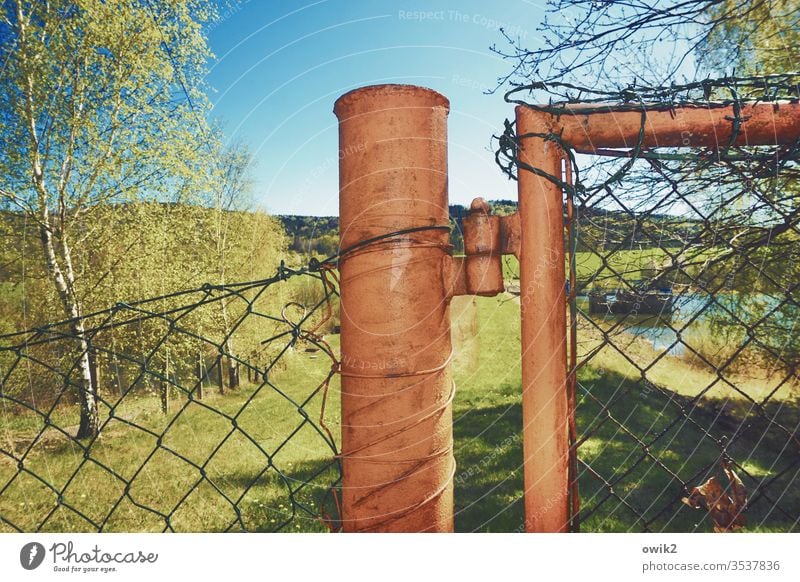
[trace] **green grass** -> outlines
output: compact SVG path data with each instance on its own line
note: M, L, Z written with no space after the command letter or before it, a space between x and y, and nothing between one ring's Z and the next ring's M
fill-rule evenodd
M687 374L701 372L680 358L666 358L653 383L668 389L665 394L644 383L639 372L632 366L624 367L607 348L579 373L578 434L592 432L592 436L580 447L579 458L610 483L620 477L613 490L643 515L652 531L712 531L706 515L679 502L684 486L664 468L695 485L709 478L702 468L716 462L720 449L690 421L669 427L682 405L705 386L707 377L694 377L695 383L686 382ZM521 444L518 437L521 426L518 305L503 298L476 298L479 344L474 362L456 361L454 372L459 388L454 406L455 453L458 464L455 493L457 531L517 531L523 526ZM796 465L781 477L776 477L796 460L797 451L777 431L752 420L728 451L733 459L746 468L751 477L741 475L751 495L759 483L772 478L778 478L765 492L771 499L757 496L748 511L749 531L786 531L796 527L792 518L800 515L800 492L794 484ZM582 509L590 514L582 526L583 531L641 531L646 525L618 499L609 498L606 486L583 468L579 480ZM738 426L729 423L750 406L741 396L720 387L689 414L692 421L716 434L732 434ZM782 419L800 420L796 392L771 406L767 413L774 414L780 406ZM607 412L644 441L660 436L649 449L649 458L635 440L608 419L606 411L596 402L616 401ZM726 405L729 415L718 415L720 401ZM712 471L723 477L717 466ZM775 499L780 508L772 509Z
M91 531L102 522L106 531L163 531L167 525L178 531L216 531L241 529L234 507L240 511L242 523L247 530L272 531L287 523L285 530L324 531L326 526L313 517L338 475L332 453L321 436L297 409L325 377L331 362L319 352L312 354L297 350L286 355L285 368L271 379L286 397L269 388L247 385L221 396L208 387L203 401L191 401L176 395L167 416L161 412L158 397L127 397L116 403L112 418L104 409L105 426L88 459L76 444L32 415L9 409L0 410L2 449L23 453L40 430L45 429L24 460L25 471L15 478L17 467L8 456L0 455L0 488L12 480L0 497L0 515L25 531L37 528L56 505L57 495L35 476L64 492L63 503L45 523L44 531ZM331 385L325 420L335 427L339 424L338 385ZM51 421L74 434L78 418L72 406L67 414L56 413ZM320 418L321 392L302 408L311 420ZM133 483L126 495L126 481ZM12 530L0 522L0 530ZM164 434L160 443L155 435Z
M620 250L608 253L607 257L601 252L580 251L575 254L576 266L576 276L579 282L588 280L592 277L592 286L598 287L613 287L619 284L621 278L627 281L642 279L654 265L659 265L668 258L667 249L657 248L650 248L639 250ZM503 259L503 274L505 279L519 279L519 262L513 255L505 255Z
M238 530L234 502L247 530L271 531L284 524L287 531L323 531L325 526L313 517L323 500L331 508L326 492L338 475L324 441L290 399L297 404L309 396L327 374L331 363L323 354L295 350L288 355L284 365L271 379L287 396L251 384L220 397L210 386L202 403L175 396L168 416L160 413L157 396L127 397L117 405L102 435L86 460L81 449L36 417L10 408L6 399L0 411L0 449L21 455L41 429L45 430L25 459L25 471L15 478L18 466L6 455L0 454L0 488L11 482L0 496L0 515L25 530L35 529L53 509L43 529L50 531L91 531L108 516L106 531L162 531L168 525L178 531ZM652 531L711 531L709 518L679 502L684 487L665 468L696 486L708 477L701 469L716 460L720 449L689 421L670 426L681 405L702 387L706 373L681 358L664 358L664 369L654 369L648 379L671 391L664 394L644 384L637 370L606 348L581 370L578 416L579 433L592 432L580 449L580 459L614 486L615 493L644 514ZM519 304L507 295L494 298L458 298L453 304L455 358L452 369L458 387L454 404L456 530L461 531L518 531L523 524L519 336ZM794 483L796 467L777 477L798 454L771 430L761 439L767 427L752 422L728 452L752 477L742 476L751 494L763 480L777 478L764 495L757 494L748 513L751 531L785 531L795 527L791 518L800 512L800 493ZM583 469L579 481L582 508L587 514L582 531L640 531L645 525L620 500L609 497L605 484ZM730 417L743 411L743 400L728 392L703 400L689 418L716 434L731 434ZM329 388L326 419L339 440L339 384L336 378ZM78 418L74 407L62 407L51 420L73 433ZM608 418L608 413L644 441L660 435L644 458L642 448ZM796 393L781 400L782 412L797 420ZM320 417L320 392L303 408L311 420ZM653 358L645 347L631 343L634 357ZM64 491L63 504L57 505L57 495L33 475ZM733 412L718 419L716 404L727 403ZM596 402L616 401L607 412ZM158 438L141 429L164 435L160 448ZM338 336L327 337L338 351ZM134 482L126 494L125 480ZM12 530L0 522L0 530Z

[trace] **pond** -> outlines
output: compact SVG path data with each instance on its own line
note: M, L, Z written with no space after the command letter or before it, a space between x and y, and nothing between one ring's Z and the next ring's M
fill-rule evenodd
M577 306L584 316L597 323L604 329L615 327L616 331L627 333L646 340L658 351L666 351L671 355L679 356L685 354L686 346L678 340L676 330L681 332L683 341L707 337L712 331L709 324L720 316L736 325L737 320L743 324L737 327L742 333L737 341L746 342L744 335L746 324L758 326L762 336L767 328L770 334L784 334L782 341L786 342L786 337L793 336L796 325L800 320L800 309L790 295L777 297L761 293L748 293L727 292L714 295L695 293L675 294L670 304L672 309L665 309L659 314L624 314L598 313L595 305L595 312L590 314L590 298L584 294L577 297ZM738 337L738 333L730 337Z
M669 355L679 356L685 354L686 346L678 341L676 330L681 330L691 321L690 327L697 328L706 321L713 311L714 301L707 295L693 294L676 296L673 301L673 307L671 313L651 315L615 314L610 313L589 315L589 298L585 295L581 295L576 298L578 308L584 315L601 324L603 328L619 325L618 330L647 340L657 352L667 350Z

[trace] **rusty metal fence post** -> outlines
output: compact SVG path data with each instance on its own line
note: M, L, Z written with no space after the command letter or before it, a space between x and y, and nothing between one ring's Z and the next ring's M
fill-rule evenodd
M447 192L447 99L432 90L406 85L381 85L356 90L339 97L333 109L339 121L340 195L341 362L342 389L343 529L350 532L447 532L453 530L453 479L454 470L451 403L454 389L448 366L451 355L449 307L451 265Z
M563 191L553 182L532 172L521 170L518 175L520 235L520 274L522 333L522 395L525 525L527 532L567 532L569 523L568 476L569 457L566 350L567 346L563 201ZM563 152L557 142L544 139L550 132L548 121L550 116L520 105L516 110L517 129L520 140L518 156L521 163L534 167L549 175L560 177Z
M747 106L736 129L726 108L682 109L683 124L676 124L672 111L650 110L642 132L642 111L598 112L575 106L558 116L527 106L516 107L517 161L524 169L518 173L519 212L507 217L491 216L486 202L476 198L464 223L465 258L450 256L447 187L447 99L432 90L406 85L380 85L352 91L335 102L340 134L340 228L343 515L344 531L453 531L452 479L454 471L451 403L455 390L448 366L451 356L449 301L455 294L495 295L503 290L500 255L513 253L520 260L522 339L522 387L525 527L528 532L567 532L570 524L570 412L568 396L564 199L561 183L565 147L592 154L599 148L712 145L726 139L734 144L787 143L796 138L800 116L794 115L799 104Z
M745 104L738 113L733 106L682 107L666 109L656 104L652 108L618 111L577 104L566 107L560 114L547 113L539 108L521 105L516 108L516 131L518 139L519 245L522 321L523 446L526 532L567 532L570 523L569 427L565 269L564 200L562 189L557 182L562 179L563 147L582 153L602 154L605 148L658 147L716 147L720 144L739 145L793 144L800 133L800 104L795 102Z

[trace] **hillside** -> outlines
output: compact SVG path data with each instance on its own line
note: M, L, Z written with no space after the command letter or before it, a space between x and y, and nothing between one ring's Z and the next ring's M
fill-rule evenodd
M639 248L680 247L688 244L702 229L701 223L674 216L658 214L633 218L625 212L595 208L578 209L581 231L578 250L585 250L585 244L599 251L609 248ZM327 257L336 253L339 234L338 217L327 217L285 215L277 217L283 225L289 238L289 249L301 253ZM458 204L451 204L448 209L452 226L451 242L455 254L463 253L462 221L468 212L468 207ZM491 213L503 216L517 212L518 202L510 200L489 200ZM657 240L645 233L659 233Z

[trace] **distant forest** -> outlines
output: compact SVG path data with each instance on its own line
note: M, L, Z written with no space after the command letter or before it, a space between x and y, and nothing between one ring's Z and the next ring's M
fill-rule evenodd
M593 248L600 251L606 248L651 248L660 246L680 247L691 243L691 239L702 231L700 222L687 220L683 217L655 214L633 218L629 214L618 211L607 211L597 208L588 208L579 213L582 237L593 240ZM338 217L325 217L287 215L278 216L289 238L289 249L299 253L325 257L334 255L337 251L339 236ZM452 227L451 242L455 254L463 254L463 218L467 216L468 207L458 204L449 205L449 214ZM515 213L518 207L518 202L511 200L488 201L492 213L503 216ZM644 235L653 232L661 233L657 239Z

